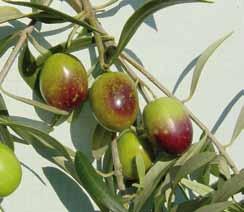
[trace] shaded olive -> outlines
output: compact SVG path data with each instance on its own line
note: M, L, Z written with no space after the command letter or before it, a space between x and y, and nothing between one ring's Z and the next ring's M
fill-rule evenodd
M118 139L118 148L119 156L122 167L123 175L128 179L137 179L138 177L137 173L136 162L135 160L137 155L140 155L143 159L146 172L152 165L152 163L150 151L144 140L138 138L134 132L130 130L125 130L127 131L122 132Z

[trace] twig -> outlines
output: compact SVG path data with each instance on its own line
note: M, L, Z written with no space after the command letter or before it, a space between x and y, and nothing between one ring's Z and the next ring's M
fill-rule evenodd
M117 140L115 136L111 144L112 151L112 155L114 167L114 175L115 175L117 180L118 188L123 191L124 189L125 191L124 178L122 172L122 167L119 156L117 144Z
M231 159L229 155L225 150L225 149L217 139L201 121L185 106L185 108L187 112L196 125L202 129L206 133L208 137L214 144L217 148L220 154L222 154L225 159L235 174L239 174L239 171L233 160ZM128 55L126 53L122 53L121 56L123 58L133 66L139 71L157 87L167 96L177 99L179 102L180 100L176 97L165 87L150 73L142 66L135 61Z
M3 67L0 73L0 84L1 86L8 73L15 60L18 55L18 54L27 40L27 39L30 33L31 34L34 28L34 22L31 22L28 27L27 27L22 31L20 32L20 36L18 41L16 45L10 55Z
M84 10L85 11L87 15L87 19L90 25L92 25L94 27L99 29L100 27L100 25L95 15L94 9L93 9L91 4L89 0L81 0ZM98 50L99 54L99 60L101 68L104 69L105 65L104 58L105 49L104 46L103 41L100 34L96 32L94 32L94 35Z

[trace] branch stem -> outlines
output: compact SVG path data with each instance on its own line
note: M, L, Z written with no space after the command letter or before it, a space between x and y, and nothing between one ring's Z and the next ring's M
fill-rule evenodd
M18 41L16 45L8 58L2 69L0 73L0 86L1 86L4 80L9 72L9 71L18 55L23 46L26 42L28 37L32 32L34 28L34 23L32 23L22 31L20 32L20 36Z
M119 190L125 190L124 178L122 172L122 167L119 156L117 142L117 138L115 137L112 142L111 144L112 154L113 161L114 167L114 174L116 177Z
M86 11L87 16L87 20L89 24L95 28L99 29L101 28L99 23L96 17L95 12L89 0L81 0L85 13ZM105 65L104 58L105 49L104 46L103 41L100 34L96 32L94 32L95 41L97 45L99 56L99 62L102 69L104 69Z
M206 133L208 137L214 144L218 150L220 154L224 157L228 164L235 174L239 174L239 171L236 165L229 155L225 150L225 149L222 145L218 140L202 122L191 112L187 106L185 106L185 108L187 112L196 125L200 128ZM124 59L140 72L168 97L171 97L179 101L181 101L176 97L150 73L142 66L132 59L128 54L122 52L121 57Z

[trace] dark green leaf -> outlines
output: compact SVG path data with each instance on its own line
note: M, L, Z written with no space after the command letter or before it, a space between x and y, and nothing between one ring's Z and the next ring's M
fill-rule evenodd
M0 40L0 56L4 54L8 49L9 48L16 43L16 42L18 38L19 32L17 31L18 32L14 32L9 35L5 37Z
M197 199L193 200L187 201L178 205L173 208L170 212L194 212L199 208L202 206L209 204L208 200L206 199Z
M49 14L53 16L58 18L62 18L63 20L67 21L80 25L89 29L93 31L97 31L97 32L99 31L85 22L73 17L59 11L51 8L50 7L39 4L29 2L19 1L15 1L3 0L6 2L12 4L29 7L37 9L44 11Z
M25 15L22 13L16 8L8 6L0 6L0 24L6 22L24 17Z
M139 27L144 21L145 19L146 18L154 13L159 10L173 5L185 3L200 2L209 2L211 1L195 0L151 0L146 2L145 3L145 4L136 11L134 13L127 21L123 28L122 33L121 33L117 48L112 59L118 57L128 43Z
M207 48L201 55L198 60L194 71L193 74L191 85L190 92L189 96L183 101L185 102L190 100L194 94L195 91L202 72L205 65L210 57L221 44L234 33L232 32L227 35L226 35L220 39L216 41Z
M234 176L230 179L223 183L221 187L215 192L213 193L212 200L213 204L215 202L220 202L227 201L229 197L230 197L237 193L242 189L244 188L244 171L241 171L240 174Z
M108 147L112 140L113 133L110 132L105 129L100 125L98 124L95 130L93 135L92 146L92 151L93 157L97 160L101 158L104 154L108 148Z
M149 198L152 194L155 189L158 185L161 180L165 175L170 168L171 167L172 167L175 162L175 159L169 158L170 159L163 158L165 159L160 160L157 162L155 164L147 173L144 179L144 187L142 191L140 191L134 201L134 211L136 212L140 212L140 211L146 203Z
M28 45L25 45L25 46L21 51L19 55L18 64L20 74L26 83L33 89L34 89L37 81L38 74L39 72L37 67L35 58L34 57L30 51Z
M110 191L105 183L99 175L98 175L93 167L89 161L83 153L79 152L77 152L75 158L75 167L79 178L81 182L81 184L91 197L97 205L102 211L106 211L109 210L115 212L126 212L127 210L123 207L120 199Z
M218 212L222 212L226 209L232 205L233 205L233 202L225 201L227 202L224 202L216 203L204 206L196 210L195 212L212 212L210 211Z
M54 0L31 0L32 3L37 3L43 5L49 6L52 2ZM33 8L33 12L39 11L35 8Z

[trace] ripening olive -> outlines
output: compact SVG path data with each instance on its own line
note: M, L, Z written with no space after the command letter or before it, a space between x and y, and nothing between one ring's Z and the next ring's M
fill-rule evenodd
M146 130L148 134L149 139L155 144L161 148L168 153L177 155L181 154L187 150L190 146L192 142L192 138L193 132L191 120L186 112L182 103L172 98L167 97L163 97L155 100L149 103L144 109L143 114L143 118Z
M56 53L49 57L45 62L40 74L40 88L41 94L45 101L49 104L53 106L63 110L70 111L81 104L85 100L87 96L88 91L88 87L87 74L85 69L81 62L75 57L71 55L62 53Z
M139 139L134 132L130 130L125 130L127 131L122 132L118 139L118 149L120 161L121 162L123 175L128 179L133 180L131 179L136 179L138 178L136 164L135 160L137 155L140 155L143 159L146 171L151 167L152 163L151 157L151 153L149 148L146 144L146 143L143 139Z
M136 87L133 81L126 74L118 72L108 72L99 76L94 82L90 91L90 100L93 112L97 120L106 128L113 131L121 131L127 128L133 124L136 118L138 110L138 99Z
M21 181L22 173L21 167L19 162L11 149L10 149L5 145L0 143L0 198L6 197L16 190L19 185Z

